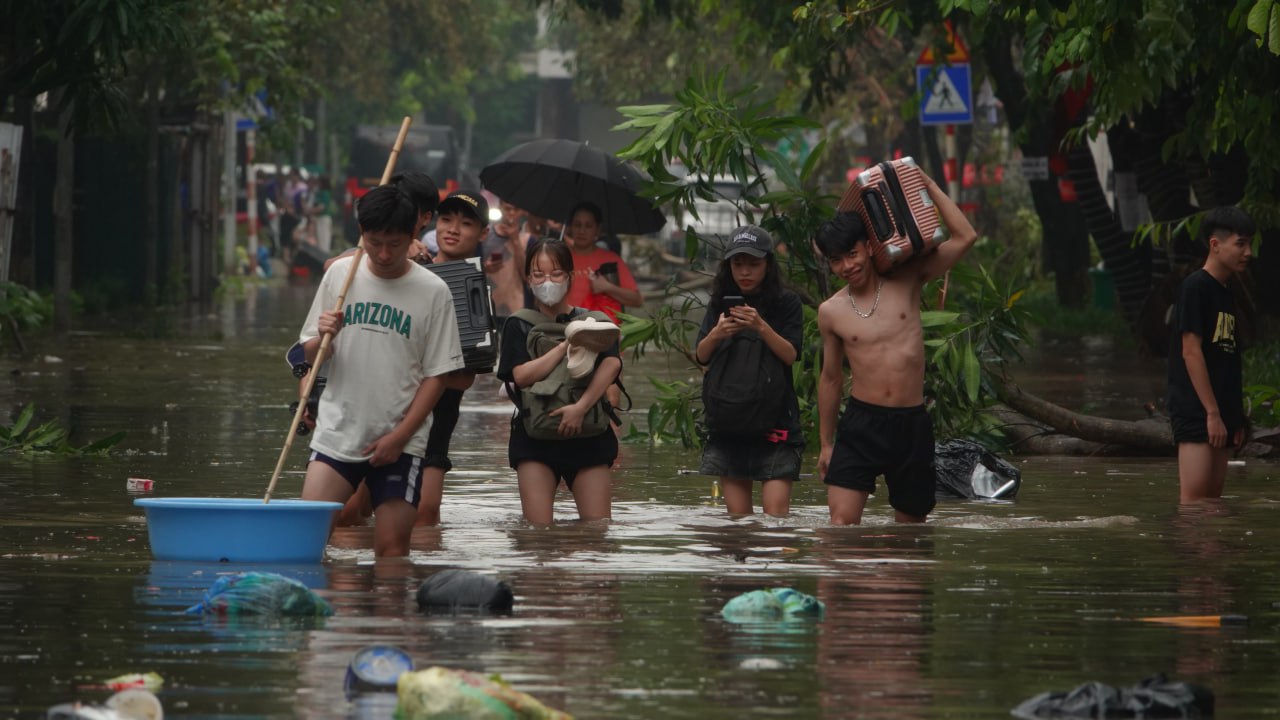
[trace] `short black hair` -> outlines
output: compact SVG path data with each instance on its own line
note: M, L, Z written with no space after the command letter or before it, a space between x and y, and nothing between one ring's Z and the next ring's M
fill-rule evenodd
M408 195L394 185L384 185L373 188L358 200L357 213L360 228L362 232L396 232L411 236L417 223L417 213L413 204Z
M839 212L830 220L821 225L815 237L814 241L823 257L836 258L847 254L853 250L859 242L867 242L867 234L865 226L860 216L855 211Z
M572 222L573 217L580 211L584 210L590 213L594 218L598 225L603 225L603 214L599 206L593 202L589 201L582 201L573 206L566 221L567 222Z
M1200 232L1202 241L1207 244L1210 237L1216 234L1224 235L1237 234L1243 237L1252 237L1256 232L1256 225L1252 218L1243 210L1235 206L1223 206L1211 209L1205 213L1201 221Z
M415 171L402 172L392 176L390 184L397 187L406 194L415 207L418 214L429 213L435 213L440 201L439 192L436 184L427 174Z

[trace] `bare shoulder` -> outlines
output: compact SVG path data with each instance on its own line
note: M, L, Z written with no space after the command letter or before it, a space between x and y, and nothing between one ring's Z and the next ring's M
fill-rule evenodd
M820 304L818 308L818 314L820 319L824 317L829 317L838 310L839 306L837 300L841 294L845 292L843 288L834 293Z

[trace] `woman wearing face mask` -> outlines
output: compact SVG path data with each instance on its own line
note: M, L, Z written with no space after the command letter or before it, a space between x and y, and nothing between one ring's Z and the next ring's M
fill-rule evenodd
M612 349L600 353L589 385L579 401L551 413L560 417L561 440L539 440L530 438L520 417L512 420L508 461L516 471L523 513L528 522L546 525L552 523L554 495L562 478L573 495L582 520L595 520L611 518L612 465L619 451L615 433L608 431L585 438L580 435L584 415L604 396L607 387L618 377L622 364L616 343ZM535 299L535 308L550 322L566 323L588 311L570 305L566 298L573 280L573 255L566 244L558 240L546 238L533 241L524 260L526 279ZM528 335L533 325L521 317L511 316L503 326L497 378L522 390L547 377L568 354L568 341L533 359L527 349ZM516 397L518 407L525 408L522 398Z

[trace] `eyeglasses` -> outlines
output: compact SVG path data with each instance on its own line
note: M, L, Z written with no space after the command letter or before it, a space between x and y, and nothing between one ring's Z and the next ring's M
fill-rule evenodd
M569 274L562 270L557 270L548 274L538 271L534 271L530 273L530 280L536 284L540 284L548 280L559 283L568 280Z

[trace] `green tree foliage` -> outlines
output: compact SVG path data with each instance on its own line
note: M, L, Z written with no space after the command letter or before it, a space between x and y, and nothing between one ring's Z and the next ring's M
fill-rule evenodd
M27 405L19 414L14 423L8 427L0 425L0 453L77 455L106 453L124 438L125 432L118 432L96 441L80 447L71 446L67 441L67 433L53 420L37 426L31 426L36 411L34 405Z
M168 48L182 45L191 39L182 15L193 4L184 0L43 0L35 3L24 0L1 0L0 9L0 73L0 113L14 96L32 98L55 90L58 111L74 103L75 127L115 127L128 113L129 97L124 83L141 58Z
M51 301L38 293L22 285L8 281L0 281L0 323L21 330L35 329L47 325L52 319L53 310Z
M816 306L829 295L827 263L815 255L810 239L829 216L835 199L813 187L812 173L826 146L821 142L799 168L773 148L790 133L813 125L803 117L772 115L773 98L759 99L754 86L735 92L726 89L723 74L711 78L690 80L670 104L621 107L620 112L629 119L618 128L641 133L620 155L638 162L654 177L649 193L675 218L694 210L694 198L712 198L711 177L732 176L749 191L734 203L744 220L764 226L784 249L778 253L786 284L806 301L804 347L813 349L791 366L807 432L816 429L816 387L821 368L820 340L816 325ZM981 436L989 439L991 426L981 412L995 401L993 376L1001 376L1005 362L1015 359L1026 337L1024 313L1016 302L1022 293L996 282L985 270L953 273L951 311L928 311L922 316L930 365L928 394L936 401L930 407L940 436ZM693 358L692 336L705 305L697 296L683 291L680 302L668 303L651 318L625 318L623 346L643 351L648 344ZM699 386L690 382L655 383L659 398L649 412L648 438L654 441L673 440L689 445L698 442ZM694 268L703 269L699 261L712 238L699 238L691 226L687 231L687 256ZM680 181L665 169L675 161L690 168L694 182Z

